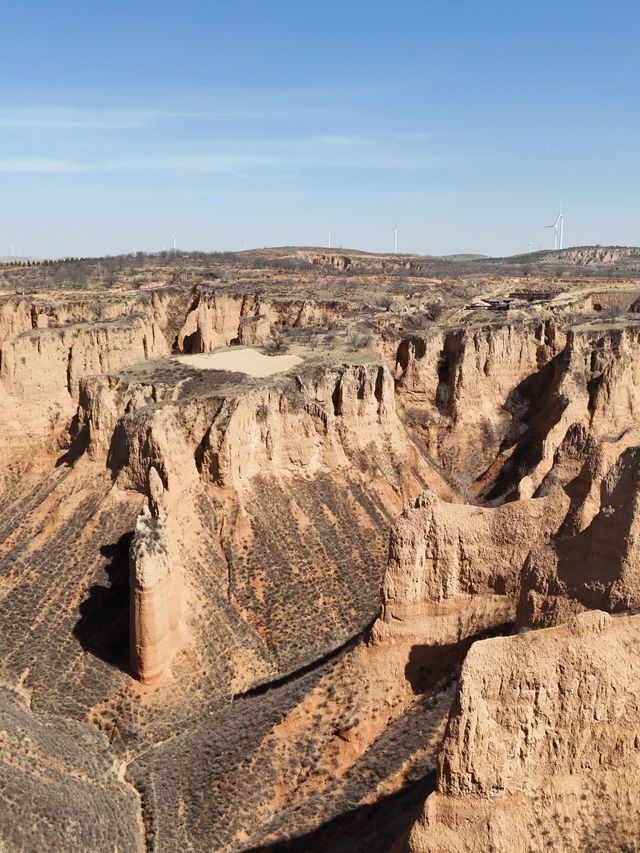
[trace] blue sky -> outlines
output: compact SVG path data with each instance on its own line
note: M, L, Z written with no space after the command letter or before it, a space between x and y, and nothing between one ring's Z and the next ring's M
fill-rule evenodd
M392 226L399 226L399 250L426 253L472 252L511 254L552 243L544 228L564 205L566 244L640 244L639 3L572 0L526 4L496 0L449 2L379 2L278 0L211 2L22 0L3 8L0 41L0 256L14 246L32 256L86 255L162 249L174 231L181 249L233 249L269 245L323 245L331 229L333 245L385 251L393 247Z

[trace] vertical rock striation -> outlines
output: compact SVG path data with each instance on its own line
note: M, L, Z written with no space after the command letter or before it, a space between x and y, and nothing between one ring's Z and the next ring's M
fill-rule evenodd
M392 530L388 564L382 588L383 608L381 617L374 630L374 638L379 642L411 637L422 642L456 642L465 637L514 620L522 567L534 542L544 540L555 533L566 512L570 500L562 489L556 489L548 497L512 502L494 508L446 503L431 492L424 492L402 515Z
M134 674L144 683L149 684L161 680L168 672L172 658L180 643L182 583L180 567L172 558L172 548L173 540L163 484L155 468L151 468L149 475L149 505L147 511L138 519L130 553L130 617L131 667Z
M600 611L582 614L569 624L516 637L489 639L473 645L465 662L439 761L437 792L427 798L423 814L414 826L404 849L413 853L474 853L488 849L497 853L520 853L545 849L561 851L634 849L640 834L640 796L637 783L640 772L640 659L636 653L640 632L640 617L613 618Z

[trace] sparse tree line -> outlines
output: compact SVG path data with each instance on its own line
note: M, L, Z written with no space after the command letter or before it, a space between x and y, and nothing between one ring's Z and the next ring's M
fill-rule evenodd
M9 262L5 262L4 266L15 268L32 267L45 267L54 266L62 264L66 264L82 262L84 258L66 257L68 258L56 259L13 259Z

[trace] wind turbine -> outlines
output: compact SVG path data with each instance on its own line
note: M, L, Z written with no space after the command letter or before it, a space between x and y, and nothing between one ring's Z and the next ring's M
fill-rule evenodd
M554 223L554 224L545 227L554 229L554 250L563 249L563 238L564 216L560 210Z
M398 227L393 227L392 229L394 233L394 254L397 254L398 250Z
M527 245L528 245L529 253L532 253L533 248L533 244L531 240Z
M172 233L171 235L173 247L174 254L176 251L176 240L175 233Z

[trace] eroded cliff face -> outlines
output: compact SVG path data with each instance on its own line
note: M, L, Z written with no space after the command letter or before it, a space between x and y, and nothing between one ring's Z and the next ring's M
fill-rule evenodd
M405 513L392 533L389 564L383 587L383 616L373 630L374 642L387 651L411 639L414 648L455 642L512 618L517 600L517 624L528 629L568 623L562 628L514 638L476 642L468 653L439 760L438 793L428 797L422 819L414 827L406 848L412 851L532 850L546 846L571 852L593 842L601 849L619 849L640 831L640 804L627 793L638 771L636 730L640 722L635 666L631 650L638 627L634 618L590 612L596 609L617 613L634 612L640 601L636 552L639 485L636 377L638 335L633 325L626 330L578 328L567 335L566 343L540 373L521 382L529 402L514 416L492 468L491 479L481 477L485 499L510 498L496 507L446 504L427 494ZM512 610L495 603L497 590L510 602ZM620 798L629 823L615 819ZM452 414L449 436L456 434L455 418ZM619 690L630 700L618 704Z
M281 326L302 328L311 326L324 327L340 319L340 308L336 303L285 299L277 301L259 296L254 292L237 294L216 292L203 289L196 297L177 336L177 346L180 351L188 353L205 353L220 347L236 343L248 345L262 345L271 339L275 327Z
M336 646L372 621L377 612L379 584L386 559L386 527L389 518L427 483L449 495L449 487L409 440L396 413L392 378L382 364L368 364L302 371L299 375L238 390L229 385L229 395L191 394L190 381L201 387L197 371L184 372L183 396L163 398L163 381L154 386L143 378L101 379L83 384L78 428L95 460L103 454L122 488L145 489L152 471L157 471L172 498L174 529L190 530L184 541L182 584L194 583L196 600L206 595L205 589L215 582L231 607L261 636L258 671L291 669ZM249 684L255 668L243 662L237 683ZM265 544L277 552L277 561L264 564ZM339 620L325 617L334 608L343 614ZM213 540L208 554L202 554L201 543ZM149 636L143 625L135 629L136 636ZM296 624L296 643L291 640L292 619Z
M636 424L638 407L637 384L638 333L634 325L629 329L595 333L585 330L570 332L551 400L544 405L555 410L555 423L545 436L539 435L532 461L538 460L519 484L521 494L542 494L561 483L571 500L565 520L550 541L537 543L526 565L518 614L519 623L530 627L556 624L585 608L598 608L616 612L638 607L639 596L635 555L635 530L637 510L637 449L640 439Z
M551 390L554 361L565 347L565 335L548 319L439 332L424 338L417 337L405 339L397 349L395 371L399 401L406 418L424 439L429 450L466 492L475 493L496 475L492 470L505 446L510 446L524 429L528 412Z
M159 327L143 317L104 324L95 323L90 325L55 328L24 333L2 346L0 378L11 395L32 399L61 399L66 394L77 400L79 380L89 374L99 374L114 370L131 363L163 355L167 352L167 344Z
M613 612L626 611L640 606L640 565L638 559L638 528L640 517L640 449L636 443L629 446L630 435L620 441L596 446L572 484L576 507L557 535L550 542L536 545L526 564L518 613L519 623L529 627L542 627L565 621L573 614L585 609L598 608Z
M530 475L533 488L537 488L553 468L555 455L566 438L580 429L587 433L592 440L599 442L617 441L627 429L634 429L638 404L636 377L640 338L634 324L628 329L602 329L593 331L579 328L568 333L566 347L557 361L550 393L540 401L542 410L514 449L514 457L522 459L531 466ZM541 428L541 423L548 427L544 432Z
M556 489L547 497L517 501L494 508L445 503L432 493L424 492L403 514L392 530L388 565L382 587L383 613L374 631L376 643L396 642L400 639L427 642L454 643L485 630L514 621L520 588L522 568L534 543L547 540L559 528L570 501L562 489Z
M173 329L177 348L202 352L231 341L252 342L273 333L274 326L314 326L337 316L335 306L307 300L269 301L253 295L199 293L180 331L176 327L176 294L150 291L104 307L78 297L45 303L15 299L4 313L1 388L16 411L16 437L20 432L20 403L25 400L56 407L58 425L70 420L76 399L79 407L71 424L69 458L110 470L120 489L146 493L155 470L173 500L171 537L177 545L171 558L159 556L158 535L164 523L145 517L139 521L131 559L141 578L169 571L171 560L195 567L180 577L180 586L194 585L193 602L204 601L212 581L220 592L215 619L195 603L187 618L199 624L190 636L203 643L201 625L223 625L251 651L240 655L230 689L244 689L270 672L288 671L333 648L370 622L376 612L378 588L385 561L386 529L393 514L427 485L450 497L452 492L435 467L417 452L396 412L393 381L382 364L346 364L303 371L295 378L268 383L186 369L160 358L171 350ZM174 614L159 616L154 582L136 584L134 571L132 654L134 670L146 682L156 679L155 664L146 661L145 643L152 659L163 660L163 674L179 643ZM305 601L296 642L290 643L298 591ZM268 566L254 554L268 542ZM328 619L318 617L325 602L335 615ZM215 642L205 641L205 656L214 653ZM289 597L287 584L302 588ZM312 580L300 566L314 567ZM50 428L51 449L55 448L55 429ZM278 546L272 545L273 531L278 531ZM210 544L208 554L195 542ZM291 518L298 533L292 537Z
M83 434L91 458L107 460L123 485L144 490L149 468L155 465L167 483L201 480L217 486L240 488L257 476L314 476L330 470L356 469L370 474L372 481L385 480L401 501L428 479L440 494L452 497L453 492L432 464L422 458L405 431L396 411L393 382L382 364L347 365L302 371L298 375L267 384L247 381L242 387L230 380L219 380L210 392L206 372L179 370L172 361L158 365L154 377L143 374L91 378L81 384L76 435Z
M438 791L427 798L423 815L414 826L405 849L415 853L489 850L519 853L533 849L578 850L597 844L597 849L620 849L640 831L640 802L636 783L640 769L640 665L635 650L640 629L640 617L612 617L596 611L581 615L568 625L514 637L477 642L467 655L438 764Z
M52 454L62 446L77 404L82 381L88 376L118 369L169 353L177 331L176 318L183 317L187 296L174 288L166 288L155 291L135 291L104 297L101 293L92 296L61 292L53 294L3 298L0 302L0 423L5 451L0 462L0 478L7 478L7 468L29 460L34 446L40 454L45 447Z
M566 333L559 331L551 320L434 334L424 338L406 338L396 352L396 381L400 412L411 428L421 437L466 498L488 502L533 495L553 467L556 454L571 430L582 429L595 441L617 440L625 430L635 428L637 408L639 333L634 320L625 328L604 325L575 327Z
M34 292L20 296L6 296L0 299L0 343L10 340L27 331L93 322L105 322L126 317L135 314L141 314L165 323L175 300L184 301L185 297L181 296L175 289L163 288L156 290L119 292L109 295L99 292L86 294L61 291L41 294Z

